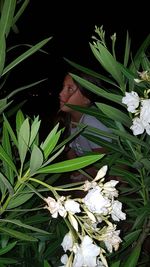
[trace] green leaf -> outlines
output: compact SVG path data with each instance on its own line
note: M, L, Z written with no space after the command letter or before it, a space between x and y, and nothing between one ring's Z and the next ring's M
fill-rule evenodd
M103 45L98 42L97 43L97 48L94 47L94 45L90 44L91 49L93 53L96 58L101 64L106 71L115 79L120 86L120 88L124 93L125 89L125 85L122 73L121 72L119 64L107 49L107 48L103 46Z
M40 146L44 153L45 158L47 158L52 151L55 147L59 139L61 132L62 131L57 132L59 126L59 122L52 130L49 134L44 142L45 143L40 144L42 145Z
M3 162L3 159L10 167L15 173L16 174L18 174L17 171L16 167L13 162L11 158L9 156L5 151L1 145L0 146L0 158Z
M150 171L150 160L146 159L148 158L143 158L141 159L140 160L140 161L144 166L145 169ZM146 147L146 144L145 145Z
M14 264L16 265L18 262L17 260L10 258L6 257L8 258L3 257L1 258L0 259L0 265L1 263L0 267L6 267L11 264L11 265ZM9 264L7 266L2 264Z
M16 129L18 133L20 129L22 124L23 124L23 123L25 119L25 118L21 110L18 110L18 111L16 115Z
M110 267L119 267L120 266L120 262L122 261L118 260L112 263L110 263Z
M64 58L64 60L76 69L82 70L80 71L87 74L89 74L91 76L98 78L103 81L107 82L107 83L112 85L115 86L116 86L116 83L111 79L106 76L103 75L98 72L98 73L90 69L83 66L72 61L67 59L68 58Z
M143 227L145 219L146 219L148 215L148 211L143 209L141 213L140 212L139 210L138 213L138 217L136 218L132 228L133 230L137 229L141 227Z
M10 93L7 95L7 99L9 99L13 96L19 92L33 87L34 86L38 85L38 84L42 83L42 82L47 80L47 78L40 80L36 82L25 85L14 90Z
M49 166L40 169L35 173L60 173L67 172L71 171L78 170L87 166L91 164L92 164L100 159L104 156L104 154L98 155L98 154L96 155L92 154L94 155L85 156L69 160L68 160L53 164Z
M31 126L31 131L30 135L29 148L31 146L35 139L39 131L40 126L41 122L39 119L39 116L37 116L34 120Z
M127 132L120 131L113 128L110 128L110 129L115 135L120 137L124 139L124 141L128 140L135 144L142 145L140 146L146 147L147 147L147 146L146 142L145 142L141 140L135 136L132 135Z
M12 153L11 146L10 142L7 128L5 122L4 122L3 126L3 130L2 143L3 147L6 152L10 157L11 158L13 158ZM3 162L4 173L5 175L12 185L14 184L14 173L11 167L4 161Z
M109 92L109 93L107 92L103 89L80 77L74 74L71 74L72 78L81 84L81 86L82 86L89 90L97 95L98 95L112 101L121 105L123 105L121 101L122 100L122 96L120 95L114 94Z
M136 245L131 251L130 256L129 254L126 260L125 264L121 265L124 267L130 267L128 266L132 267L136 267L138 262L139 256L140 258L141 249L141 245Z
M6 115L3 115L5 124L9 133L12 140L16 146L17 148L18 146L18 142L16 137L11 126L9 122L5 116Z
M47 260L44 260L44 267L51 267L53 266L49 264Z
M121 152L122 154L123 155L128 156L128 153L119 146L118 145L118 144L108 141L105 140L99 137L89 134L83 133L85 134L81 134L89 140L99 145L99 146L107 148L110 151L117 152Z
M43 167L47 165L54 160L61 154L65 147L64 145L61 149L60 149L51 157L45 162L44 163L42 166Z
M1 40L0 45L0 76L2 74L5 63L6 49L6 43L5 38L1 38L3 39L0 38Z
M4 108L7 103L7 99L5 98L1 99L0 100L0 110Z
M14 190L12 186L9 181L8 181L6 177L4 177L4 176L0 171L0 178L2 182L3 182L5 186L8 190L10 195L13 195L14 194Z
M10 243L6 246L4 248L0 248L0 256L5 254L14 248L17 243L17 241Z
M33 149L31 154L30 165L30 175L40 168L43 162L43 155L40 149L34 144Z
M129 117L130 116L128 116L118 109L113 107L112 106L101 103L96 103L97 107L105 114L110 118L113 120L120 122L126 126L129 127L131 126L131 121Z
M135 242L138 238L141 232L141 229L137 230L136 230L128 234L123 238L124 240L123 244L122 249L123 250Z
M27 58L33 54L37 51L49 41L50 41L50 40L52 37L48 38L47 38L38 43L34 46L21 55L17 58L4 68L2 75L6 74L9 71L17 65L19 64Z
M10 202L9 203L7 208L10 209L16 208L16 207L20 206L29 200L33 195L33 193L22 192L22 193L16 196L12 197Z
M0 219L1 222L3 223L4 222L13 224L18 226L22 228L29 229L36 232L44 234L48 235L47 234L49 235L50 233L44 230L40 229L36 227L31 226L23 223L19 220L14 220L16 219L12 220L4 219Z
M13 101L8 102L10 103L5 102L7 103L3 106L2 106L0 110L0 114L8 107L10 106ZM7 102L7 97L6 100Z
M23 233L9 228L4 227L0 227L0 232L8 234L8 235L17 238L15 239L25 240L23 241L33 242L38 241L34 236L33 238L30 234L28 235Z
M23 123L20 128L19 132L18 133L18 149L20 157L21 163L23 165L28 149L30 134L29 121L27 117Z
M2 10L1 18L0 23L0 41L1 43L1 39L6 36L7 37L11 27L16 5L16 0L13 0L9 1L4 1L4 2Z
M79 129L74 133L72 134L67 138L55 147L53 151L54 152L63 146L68 143L74 138L78 135L80 134L78 133L81 133L86 126L85 125L81 125L80 129Z
M23 13L25 10L30 1L28 0L24 0L21 6L15 15L13 19L13 21L12 25L14 25Z

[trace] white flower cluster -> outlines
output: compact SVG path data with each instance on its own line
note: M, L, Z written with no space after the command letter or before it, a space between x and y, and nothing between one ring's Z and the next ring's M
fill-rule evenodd
M70 196L64 197L63 195L56 200L51 197L46 198L45 200L47 204L46 208L49 210L53 218L55 218L59 215L68 219L71 225L70 230L65 236L62 243L62 246L65 252L61 259L62 267L68 266L73 267L80 267L84 266L89 267L108 267L107 261L104 255L106 251L99 245L103 242L106 248L110 253L114 250L118 250L121 239L119 236L121 230L116 230L116 224L112 224L112 220L116 221L125 220L127 215L122 211L122 203L117 200L118 192L115 187L119 181L113 180L104 183L105 178L104 177L107 171L108 166L103 166L98 172L96 176L92 182L86 181L82 187L83 190L87 193L84 198L78 198L75 200L71 199Z
M131 127L130 128L133 132L134 135L138 135L144 133L145 130L147 134L150 135L150 100L148 97L148 95L150 91L150 89L148 89L144 91L144 96L143 98L139 97L139 95L134 91L129 92L131 93L126 92L124 97L122 99L122 103L126 104L127 106L127 110L135 115L132 121L133 123ZM141 79L134 79L136 83L139 83L143 81L150 82L150 75L148 71L144 71L144 72L139 73L139 75Z

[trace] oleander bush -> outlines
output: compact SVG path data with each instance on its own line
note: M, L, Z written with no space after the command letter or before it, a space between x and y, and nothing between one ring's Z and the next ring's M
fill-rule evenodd
M132 51L132 41L127 31L125 46L121 62L120 57L117 52L119 52L116 48L116 33L111 36L110 42L106 43L106 38L103 26L99 27L95 26L95 34L90 43L91 52L98 61L102 72L98 73L81 65L66 59L68 63L77 68L100 79L104 85L100 88L78 76L72 73L72 77L88 90L93 92L103 100L95 103L95 108L88 109L72 106L73 108L95 116L108 126L110 130L109 134L88 126L85 136L94 142L107 148L108 152L102 160L95 164L99 168L105 164L109 166L109 176L115 177L120 181L118 186L120 194L118 199L122 202L126 215L126 220L121 226L122 238L122 242L118 251L108 256L109 266L118 267L149 266L150 260L149 253L150 249L149 244L150 215L149 202L150 180L150 154L149 149L150 137L150 101L149 97L150 89L150 63L149 59L150 45L150 34L136 51ZM112 143L102 140L94 134L102 135L112 139Z

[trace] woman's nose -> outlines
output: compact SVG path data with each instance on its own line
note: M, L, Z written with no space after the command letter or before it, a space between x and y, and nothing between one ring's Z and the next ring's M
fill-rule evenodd
M67 99L67 95L64 91L63 89L59 94L59 99L63 100Z
M63 92L62 90L59 94L59 98L61 98L63 96Z

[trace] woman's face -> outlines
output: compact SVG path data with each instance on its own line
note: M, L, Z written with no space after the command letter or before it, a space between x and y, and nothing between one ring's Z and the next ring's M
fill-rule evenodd
M65 112L72 112L73 110L65 105L65 104L69 104L82 106L85 107L89 105L90 104L90 100L82 94L75 82L74 82L72 78L68 73L65 78L63 83L63 87L59 95L60 103L60 109Z

